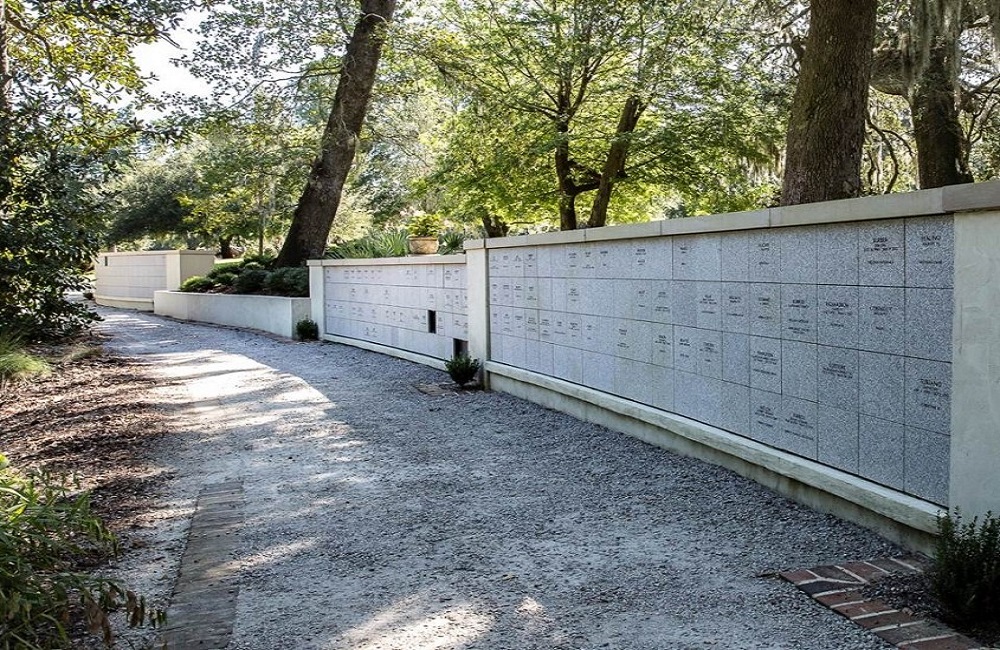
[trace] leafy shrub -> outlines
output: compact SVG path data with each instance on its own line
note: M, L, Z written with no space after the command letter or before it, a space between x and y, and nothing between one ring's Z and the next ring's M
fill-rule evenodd
M243 269L250 268L250 264L257 265L255 268L260 268L269 270L274 267L275 257L276 256L266 253L262 255L253 254L244 256L243 261Z
M253 261L245 262L240 265L240 271L242 275L245 271L257 270L266 270L264 266L258 262Z
M49 373L49 365L44 361L25 352L21 343L20 337L10 332L0 332L0 388L12 383L17 383L33 376Z
M239 275L237 272L228 272L218 273L213 279L217 288L233 288L237 279L238 279Z
M420 213L411 218L407 225L407 229L410 236L415 237L437 237L441 231L442 225L442 220L441 216L435 213Z
M99 318L85 302L68 302L65 294L90 288L84 272L98 251L96 216L102 213L93 197L86 191L84 179L96 176L93 161L75 153L75 147L57 147L42 141L33 124L51 122L47 118L35 120L32 116L12 115L9 111L0 116L0 133L17 133L18 137L0 139L0 288L0 323L26 333L31 340L54 340L77 333Z
M241 263L237 262L232 262L228 263L216 264L211 271L208 272L205 277L218 281L220 277L228 275L237 275L241 269Z
M317 323L311 319L301 319L296 324L296 338L303 341L310 340L318 340L319 336L319 329Z
M309 278L308 269L301 267L286 267L273 270L265 280L265 288L270 294L283 296L298 297L309 297Z
M406 230L394 230L392 231L373 231L361 238L341 244L327 251L326 257L333 259L365 259L389 257L405 257L408 253L408 235Z
M476 377L480 369L480 364L479 360L471 358L467 354L461 353L446 361L445 365L450 377L460 386L464 386Z
M233 286L236 293L245 294L257 293L263 290L266 279L269 273L267 270L256 268L245 268L235 280Z
M179 290L183 292L205 293L211 291L215 286L215 282L210 278L202 276L192 276L186 280L180 285Z
M439 253L443 255L447 255L460 253L464 253L464 242L469 235L465 230L452 228L442 233L440 237L440 242Z
M163 623L163 612L148 610L145 601L116 581L91 575L78 569L81 562L98 560L117 553L117 540L91 512L87 494L73 496L69 482L43 472L19 472L11 468L4 457L0 455L0 583L4 592L0 602L0 627L5 643L17 648L69 648L68 627L77 621L83 622L91 633L100 635L109 647L114 639L108 613L124 605L130 625Z
M980 525L977 517L964 525L957 509L953 517L949 512L939 519L939 533L932 577L933 591L949 614L960 623L979 625L1000 623L1000 519L987 512Z

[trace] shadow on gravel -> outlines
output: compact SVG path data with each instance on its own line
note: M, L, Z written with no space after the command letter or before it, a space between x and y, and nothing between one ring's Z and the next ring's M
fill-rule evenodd
M789 585L757 577L780 570L890 554L895 548L870 532L800 506L726 470L664 452L639 441L502 394L477 392L434 397L416 391L414 384L444 381L444 373L376 354L332 344L300 344L234 331L116 313L107 323L124 331L120 348L155 362L165 380L184 383L189 393L183 413L193 434L185 471L209 481L243 478L246 502L240 551L231 561L240 571L240 599L232 650L276 648L435 649L624 648L644 650L714 646L740 648L880 649L882 642L817 606Z

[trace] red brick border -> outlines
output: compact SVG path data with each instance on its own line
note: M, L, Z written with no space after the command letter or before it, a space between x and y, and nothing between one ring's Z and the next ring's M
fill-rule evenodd
M893 609L880 600L865 598L860 590L872 581L884 576L921 573L926 569L926 559L914 556L886 558L783 572L779 576L820 603L899 648L906 650L987 650L977 642L957 633L936 621L922 618L906 611Z

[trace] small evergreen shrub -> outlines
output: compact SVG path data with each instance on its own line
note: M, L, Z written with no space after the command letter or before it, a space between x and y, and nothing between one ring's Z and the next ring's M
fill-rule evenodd
M961 513L957 509L953 517L949 512L939 519L939 532L936 555L932 575L932 586L935 594L949 614L959 623L975 625L1000 625L1000 519L987 512L981 523L975 517L970 523L962 523Z
M165 619L162 612L149 610L144 600L117 581L95 576L78 568L84 562L90 563L118 553L118 541L91 512L87 493L75 494L75 485L45 472L22 472L12 469L5 458L0 454L0 581L3 587L0 602L0 638L4 647L27 648L70 648L68 628L81 621L91 633L100 636L109 648L114 639L108 613L125 606L129 625L160 624Z
M261 292L264 288L265 281L269 272L263 269L257 268L245 268L235 280L233 286L236 293L243 294L251 294Z
M274 295L294 297L309 297L309 278L308 269L301 267L286 267L274 270L267 277L265 281L265 288L267 292Z
M480 369L480 364L479 360L471 358L466 354L462 353L445 362L446 369L451 377L459 386L463 386L475 379Z
M229 263L216 264L211 271L208 272L205 277L218 281L219 278L226 275L235 275L239 273L241 269L241 263L237 262L231 262Z
M182 292L207 293L216 286L213 280L204 276L192 276L186 280L180 285L179 290Z
M243 261L243 268L247 268L252 264L257 265L256 268L261 268L267 270L269 270L273 268L276 256L266 253L262 255L253 254L244 256Z
M213 279L217 289L231 289L234 287L235 283L239 276L237 273L230 271L229 272L219 273Z
M240 273L242 274L247 271L254 270L266 270L264 266L258 262L253 261L245 262L240 266Z
M296 338L305 341L311 341L318 340L319 336L319 329L317 323L311 319L301 319L296 324Z

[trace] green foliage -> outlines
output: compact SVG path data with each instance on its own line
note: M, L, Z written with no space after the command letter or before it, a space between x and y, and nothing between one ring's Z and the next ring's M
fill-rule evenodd
M184 281L179 287L179 291L183 292L206 293L212 290L216 285L215 281L207 277L201 276L192 276Z
M436 213L418 213L411 218L407 225L407 230L410 236L415 237L437 237L440 233L442 229L442 219L440 215Z
M305 341L309 341L318 340L319 336L319 329L317 323L311 319L302 319L296 323L295 329L296 331L296 338Z
M5 389L10 384L20 382L32 377L46 374L51 370L47 362L24 351L20 337L8 331L0 331L0 389Z
M245 255L243 259L243 269L264 269L269 270L273 268L275 259L274 255L268 254L255 254Z
M475 379L480 369L480 363L478 359L474 359L463 352L446 361L445 366L451 378L460 386L464 386Z
M239 262L229 262L225 263L217 264L207 273L205 277L218 281L219 278L224 275L238 275L242 269L242 264Z
M1000 625L1000 519L987 512L980 523L977 517L970 522L964 524L957 508L953 517L949 512L939 519L939 534L932 578L932 585L935 594L951 616L960 623L976 625Z
M373 231L361 238L343 243L328 250L327 257L333 259L367 259L389 257L405 257L408 253L408 235L406 230L391 230L389 231Z
M163 612L148 609L145 600L116 581L91 575L80 570L80 563L96 561L117 553L117 540L91 512L87 493L75 494L72 483L41 471L20 472L11 468L4 457L0 456L0 587L0 614L3 648L69 648L68 628L76 622L82 622L92 634L99 635L109 647L114 637L108 613L124 606L130 626L163 623Z
M217 288L229 289L234 287L235 283L239 276L237 272L230 271L217 274L213 280L215 283Z
M451 228L444 231L440 237L439 250L439 254L446 255L464 253L464 242L469 236L467 230Z
M284 267L272 271L265 280L264 286L267 292L274 295L297 297L309 297L309 274L308 269L301 267Z
M251 294L258 293L264 290L265 282L269 272L266 270L258 268L245 268L236 278L232 286L235 292L239 294ZM256 263L249 263L247 267Z
M79 179L91 173L90 162L73 151L57 150L42 156L38 149L44 144L30 133L31 123L38 115L23 114L14 119L0 115L0 202L0 300L0 323L34 340L51 340L76 333L98 318L85 304L68 302L64 294L90 288L83 271L97 253L97 240L94 233L93 205ZM5 137L10 132L19 132L20 138Z

